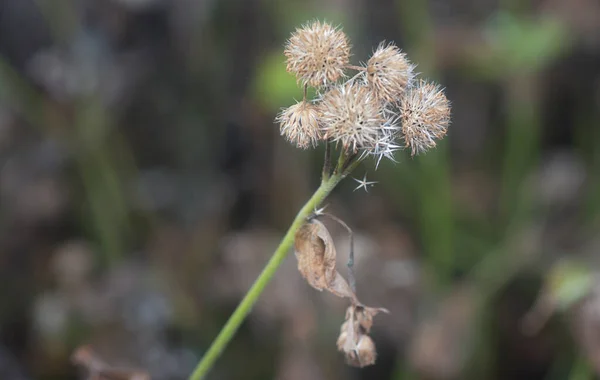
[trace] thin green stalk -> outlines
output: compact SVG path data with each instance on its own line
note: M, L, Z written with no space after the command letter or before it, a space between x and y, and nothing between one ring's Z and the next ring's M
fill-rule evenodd
M323 181L328 180L331 174L331 146L329 142L330 141L326 141L325 146L325 151L324 162L322 172L322 179Z
M320 186L299 212L273 255L259 276L211 345L188 380L200 380L204 378L232 338L271 279L287 255L293 243L296 232L303 225L307 219L324 200L341 180L347 176L362 160L355 157L347 157L343 152L339 158L345 157L338 162L338 166L331 176L323 178Z
M508 114L506 143L505 147L502 177L502 185L500 199L500 209L505 211L503 219L509 229L511 225L520 225L527 219L531 204L528 201L525 183L528 175L534 168L539 157L540 151L540 127L539 98L535 91L537 87L537 78L530 75L516 74L506 83Z

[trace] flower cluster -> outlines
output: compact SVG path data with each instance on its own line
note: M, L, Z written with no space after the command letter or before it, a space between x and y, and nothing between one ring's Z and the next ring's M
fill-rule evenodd
M346 152L372 155L380 159L385 157L393 160L393 153L403 146L411 150L412 155L422 153L436 146L436 140L445 136L450 120L450 105L442 90L438 86L422 80L415 81L414 66L400 49L392 44L381 43L363 66L349 66L350 46L348 38L341 30L326 23L315 21L296 30L286 44L287 71L295 75L304 88L305 95L303 100L281 111L277 118L282 136L300 148L315 147L321 141L339 143ZM306 98L307 86L316 87L318 96L311 100ZM346 71L353 69L359 72L344 83L339 83L339 79L347 77Z
M394 161L394 152L404 147L409 148L413 156L436 146L436 140L445 137L450 120L450 104L440 88L423 80L415 80L414 66L400 49L392 44L380 43L366 63L360 66L350 65L350 46L348 38L341 30L328 24L315 21L296 30L286 44L287 71L293 74L304 88L304 96L301 101L281 111L277 117L282 135L297 147L305 149L317 146L321 142L327 143L323 173L324 183L330 173L330 143L342 148L336 169L338 181L350 172L367 156L377 157L377 164L383 157ZM370 334L374 316L381 312L387 313L387 309L368 307L358 300L352 267L354 262L352 232L345 223L330 215L350 232L350 250L348 262L348 281L336 269L337 252L332 238L324 224L315 218L326 215L320 209L295 232L294 247L300 273L312 287L320 291L324 290L350 301L337 343L338 350L343 352L349 365L362 367L374 364L376 357L376 348ZM308 86L316 88L317 97L307 100ZM356 189L373 185L364 176ZM356 74L347 79L347 70L357 70Z

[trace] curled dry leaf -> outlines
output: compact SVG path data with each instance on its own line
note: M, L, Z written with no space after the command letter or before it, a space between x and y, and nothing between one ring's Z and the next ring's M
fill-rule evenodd
M321 291L325 289L340 297L349 298L355 304L361 304L347 282L335 268L336 258L336 250L331 236L326 227L319 220L311 220L300 228L295 236L295 254L298 261L298 268L300 272L310 285L316 289Z
M348 364L357 367L362 367L374 364L376 359L376 350L374 342L368 335L373 324L373 317L380 312L390 313L385 308L375 308L364 306L358 299L346 281L335 268L336 258L336 252L333 240L326 227L317 220L311 220L300 228L295 237L295 254L297 258L299 271L311 286L319 290L325 289L338 296L351 299L351 303L346 312L345 321L342 325L337 344L338 350L344 353Z

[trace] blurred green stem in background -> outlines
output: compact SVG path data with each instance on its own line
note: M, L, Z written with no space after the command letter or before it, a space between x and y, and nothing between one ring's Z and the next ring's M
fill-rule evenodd
M504 219L507 225L514 223L520 224L522 220L526 219L530 210L522 202L523 187L527 177L535 168L540 155L540 130L539 99L535 91L537 84L536 78L531 74L513 76L506 85L507 101L507 132L502 175L502 192L500 202L500 208L503 212Z
M0 59L0 100L4 101L28 122L46 136L65 142L75 154L74 156L84 189L85 198L82 203L89 208L91 233L101 246L103 264L107 266L119 261L124 248L124 240L131 232L121 173L125 170L133 171L135 166L132 157L125 154L129 149L109 140L113 125L106 108L96 96L89 96L74 100L76 105L74 121L64 113L45 103L45 96L31 85L4 60ZM113 140L120 138L119 133L114 133ZM81 218L86 221L86 217Z
M451 193L451 172L448 147L442 145L427 154L416 158L417 170L412 174L417 180L415 191L419 206L418 213L419 226L423 248L427 255L425 265L432 287L443 292L452 281L452 277L455 270L454 215ZM436 77L436 57L435 34L432 17L429 11L427 2L417 0L397 1L399 16L402 26L402 30L406 37L406 48L419 64L419 71L431 77Z
M76 114L75 127L77 133L72 138L71 144L77 148L77 162L86 197L86 203L89 208L92 234L97 238L103 253L103 264L109 267L121 260L124 249L126 237L131 234L131 225L129 220L128 208L123 189L123 181L120 171L129 166L127 162L121 161L121 168L116 164L117 157L122 156L119 151L118 146L109 140L109 132L113 129L109 114L98 98L90 97L79 101Z
M220 355L231 340L240 326L247 316L255 303L282 263L294 242L296 232L305 223L307 219L321 204L336 186L362 162L362 158L342 152L340 156L333 174L329 175L329 149L326 149L326 156L321 184L315 192L298 213L275 252L261 273L217 336L191 375L189 380L203 380Z

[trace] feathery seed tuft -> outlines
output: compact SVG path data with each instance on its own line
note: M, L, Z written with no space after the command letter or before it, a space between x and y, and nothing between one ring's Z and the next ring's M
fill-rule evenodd
M412 155L419 154L424 152L436 146L436 140L443 138L447 132L450 121L450 103L439 86L421 80L417 87L413 88L407 93L402 102L400 108L400 113L402 120L402 132L406 147L410 147Z
M385 122L385 117L381 103L376 100L372 92L366 87L356 83L349 82L331 89L324 95L319 106L321 128L324 133L324 137L334 142L340 142L345 149L355 152L363 148L370 148L376 146L381 136L382 126Z
M385 46L382 42L368 61L366 69L366 77L369 87L373 92L377 98L387 102L398 103L401 98L409 87L414 77L413 71L415 67L409 62L405 53L401 52L399 48L392 44Z
M349 61L350 55L350 46L348 38L342 31L326 23L315 21L296 30L288 41L285 48L284 53L287 58L287 71L294 74L304 86L320 87L328 85L345 76L344 70Z
M281 135L285 136L287 140L291 142L300 148L305 149L316 146L321 136L318 119L318 113L314 105L306 101L301 101L281 111L276 120L280 123L280 129Z

